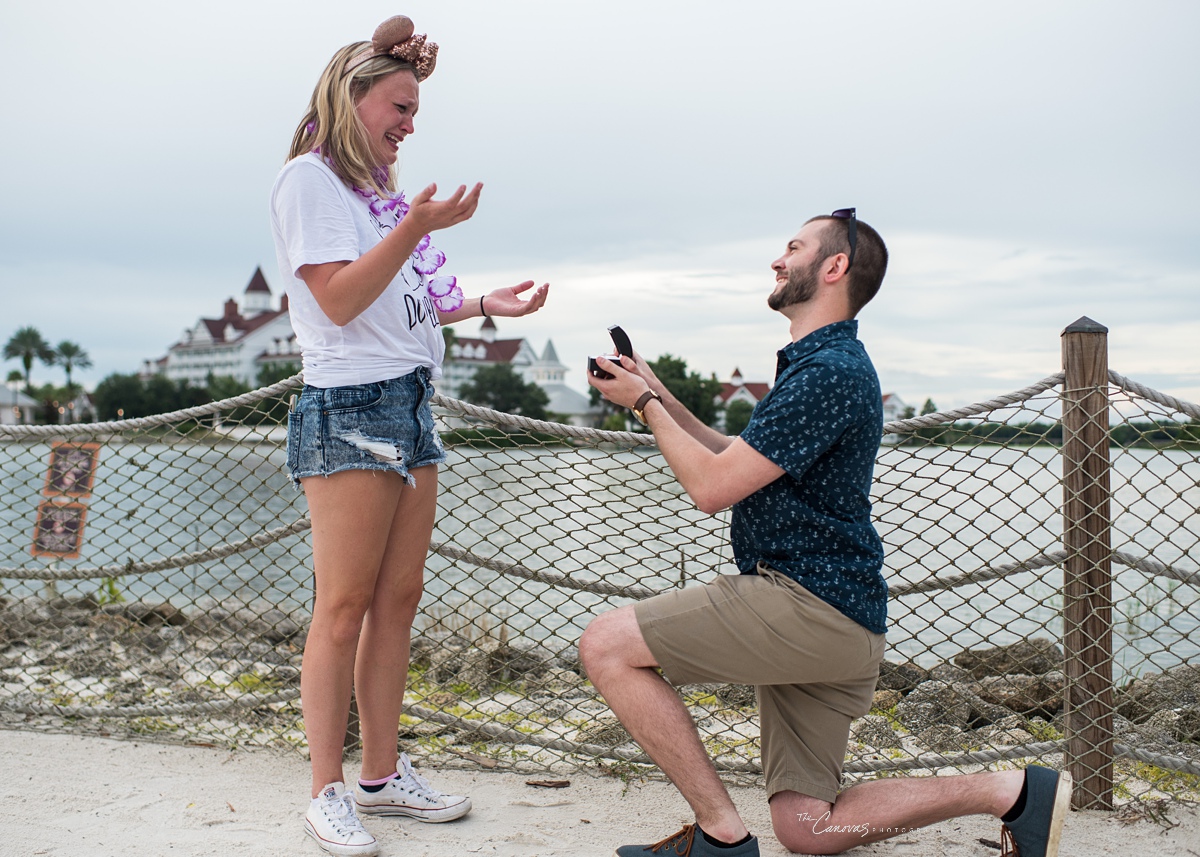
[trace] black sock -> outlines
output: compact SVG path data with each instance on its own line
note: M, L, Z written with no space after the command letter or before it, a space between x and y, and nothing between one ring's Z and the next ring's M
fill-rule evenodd
M1025 808L1028 792L1028 777L1026 775L1018 798L1014 805L1006 814L1001 817L1001 821L1006 823L1014 821L1021 816Z
M358 782L359 787L364 791L368 793L376 793L382 790L392 778L389 778L389 780L376 785L369 785L363 784L361 780Z
M753 837L749 832L741 839L733 843L727 843L714 838L697 825L697 829L699 829L706 842L718 848L733 848L749 841Z

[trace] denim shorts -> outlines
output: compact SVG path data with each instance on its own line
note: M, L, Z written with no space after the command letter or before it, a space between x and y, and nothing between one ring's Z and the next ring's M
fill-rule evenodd
M288 418L287 461L293 483L298 486L303 478L352 470L379 470L399 473L410 486L416 484L409 470L445 461L446 455L435 426L430 404L434 390L427 367L420 367L403 377L374 383L328 388L305 386Z

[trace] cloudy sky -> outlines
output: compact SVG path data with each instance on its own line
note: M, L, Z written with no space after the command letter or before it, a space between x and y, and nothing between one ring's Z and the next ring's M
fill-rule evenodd
M787 324L764 305L773 282L768 266L807 216L851 205L887 239L893 259L882 293L861 315L861 333L888 389L913 404L961 405L1026 385L1058 370L1061 330L1084 314L1110 327L1111 367L1181 398L1200 402L1200 51L1200 4L1189 2L812 2L808 0L567 3L560 0L411 0L406 4L247 0L184 4L119 0L104 4L65 1L0 5L0 73L5 121L0 141L0 338L33 324L52 342L73 339L88 349L96 365L79 376L88 384L162 354L200 315L215 317L259 265L279 292L267 212L267 195L319 72L335 48L369 34L388 15L406 13L441 46L437 71L424 85L416 132L402 147L403 185L486 183L476 218L436 237L468 294L529 278L552 282L551 301L536 318L501 323L501 336L527 336L539 352L550 337L582 390L584 357L607 347L606 325L621 322L647 356L670 352L723 379L738 365L749 380L769 380ZM56 370L39 368L34 380L58 379Z

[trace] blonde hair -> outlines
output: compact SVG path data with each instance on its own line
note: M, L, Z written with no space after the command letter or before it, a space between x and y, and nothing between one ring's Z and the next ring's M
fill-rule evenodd
M412 64L387 56L375 56L356 66L347 74L346 67L349 61L372 47L370 42L355 42L337 51L324 70L314 90L307 109L294 134L288 157L289 161L309 152L318 151L339 177L348 185L390 195L395 192L396 182L394 165L383 167L372 162L368 137L356 110L358 102L379 79L401 70L416 71Z

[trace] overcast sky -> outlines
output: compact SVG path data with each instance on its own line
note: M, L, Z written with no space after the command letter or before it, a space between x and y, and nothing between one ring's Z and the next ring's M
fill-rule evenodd
M1026 385L1058 370L1061 329L1084 314L1110 327L1111 368L1181 398L1200 402L1200 54L1200 4L1192 2L807 2L521 2L412 0L401 6L376 2L80 2L7 2L0 6L0 73L5 120L0 142L0 340L31 324L53 343L73 339L88 349L96 366L76 376L88 384L160 356L199 316L219 317L224 299L240 295L257 265L280 293L266 207L268 193L317 76L334 50L401 12L441 46L437 70L423 86L416 132L401 147L403 187L486 183L476 218L436 237L468 295L529 278L552 282L550 302L535 318L500 322L500 336L527 336L539 353L551 337L575 387L584 390L583 361L608 346L605 326L620 322L649 358L668 351L725 380L736 365L749 380L769 380L788 327L764 302L774 283L768 266L808 216L850 205L888 241L892 262L880 296L862 312L860 331L887 390L918 406L929 396L941 407L965 404ZM55 369L37 368L34 380L62 380ZM457 330L474 336L474 319Z

